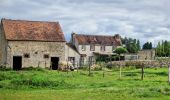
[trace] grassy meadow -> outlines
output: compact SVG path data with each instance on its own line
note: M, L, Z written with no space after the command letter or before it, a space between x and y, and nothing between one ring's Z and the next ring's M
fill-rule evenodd
M0 100L38 100L163 100L170 99L170 86L168 82L167 83L168 77L168 68L145 68L144 80L141 80L141 69L127 68L122 69L122 76L120 80L119 75L119 69L115 69L103 71L92 71L91 76L88 76L88 71L82 70L71 72L64 72L52 70L41 69L37 68L37 69L24 70L20 71L13 71L9 70L5 71L0 71ZM102 76L104 72L104 77Z

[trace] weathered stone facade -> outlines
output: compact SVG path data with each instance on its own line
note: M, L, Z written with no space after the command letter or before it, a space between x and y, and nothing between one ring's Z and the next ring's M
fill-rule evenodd
M5 65L6 63L6 54L7 52L6 53L7 47L7 39L6 41L4 31L1 24L0 27L0 65Z
M137 52L139 53L133 54L124 54L125 60L155 60L155 50L153 49L151 50L141 50Z
M47 67L51 67L53 69L58 69L59 65L59 63L66 60L65 53L65 47L66 43L64 35L60 26L59 22L53 22L33 21L19 20L3 19L1 20L0 35L0 65L7 65L5 66L15 70L19 70L26 67L43 67L43 68Z
M68 61L72 63L74 65L76 66L74 67L79 67L80 65L80 54L74 49L67 45L66 45L65 49L66 61Z
M138 52L138 59L141 60L154 60L155 58L155 50L153 49L149 50L142 50Z
M13 56L22 56L22 68L27 67L44 67L42 68L48 67L49 69L51 61L50 57L59 57L59 61L65 61L65 42L46 42L30 41L8 41L9 48L7 50L7 61L8 67L12 67L13 61ZM29 54L29 58L25 58L24 55L25 54ZM49 55L49 58L44 58L45 53L46 54Z

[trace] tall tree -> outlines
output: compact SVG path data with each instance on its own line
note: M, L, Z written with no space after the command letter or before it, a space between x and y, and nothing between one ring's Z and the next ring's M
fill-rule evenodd
M143 45L143 49L152 49L152 42L147 42Z
M156 48L156 55L160 57L170 57L170 42L166 40L164 41L161 42L163 43L158 42L158 44Z
M138 39L137 42L137 47L139 51L141 49L140 45L140 41Z
M130 38L124 37L126 38L122 38L122 43L125 44L126 48L127 49L129 53L137 53L140 49L140 41L136 39Z

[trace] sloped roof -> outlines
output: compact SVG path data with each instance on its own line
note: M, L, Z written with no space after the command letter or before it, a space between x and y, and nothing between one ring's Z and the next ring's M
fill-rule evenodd
M7 40L12 40L35 41L50 41L59 42L63 42L65 41L64 34L60 26L59 22L51 22L35 21L18 20L2 19L2 23L5 34Z
M75 38L76 38L79 44L97 44L110 45L121 46L122 45L121 40L119 35L117 33L115 36L111 36L97 35L91 35L79 34L75 34Z
M71 43L66 43L67 46L71 48L76 52L79 54L80 54L75 46L76 45L74 45Z

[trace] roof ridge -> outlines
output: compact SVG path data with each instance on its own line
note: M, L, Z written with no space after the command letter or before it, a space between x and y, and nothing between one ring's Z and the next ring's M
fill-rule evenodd
M76 34L76 35L89 36L100 36L109 37L113 37L117 35L118 34L110 35L105 35L95 34L97 35L89 34Z
M47 23L59 23L59 21L37 21L33 20L33 21L32 20L28 20L22 19L24 20L20 19L10 19L2 18L1 20L16 21L20 21L29 22L36 22Z

